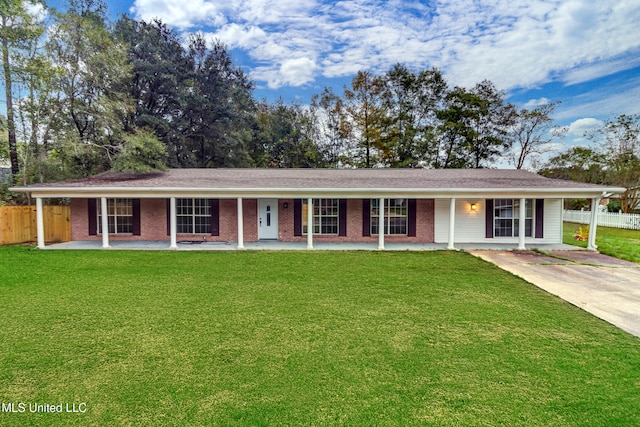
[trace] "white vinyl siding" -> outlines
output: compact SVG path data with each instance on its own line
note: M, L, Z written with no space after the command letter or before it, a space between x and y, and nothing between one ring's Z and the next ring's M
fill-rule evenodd
M502 237L486 238L486 219L485 215L486 207L485 199L456 199L455 232L454 243L517 243L518 237ZM562 199L544 199L544 236L541 240L526 236L526 242L532 242L548 244L562 242ZM449 199L435 199L434 208L434 242L439 243L447 243L449 228L449 209L450 203ZM478 204L475 212L470 210L470 203Z

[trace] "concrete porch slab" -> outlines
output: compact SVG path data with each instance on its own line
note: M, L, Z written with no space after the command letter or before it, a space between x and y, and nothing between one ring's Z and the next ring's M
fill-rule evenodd
M111 240L109 248L104 250L172 250L168 241L117 241ZM307 250L307 242L284 242L272 240L262 240L255 242L244 242L245 250ZM220 251L237 250L237 242L209 242L192 241L188 242L179 242L176 250L183 251ZM314 242L313 250L336 250L340 251L359 250L374 251L379 249L377 243L358 243L342 242L338 243L326 242ZM424 251L447 250L447 243L385 243L385 251ZM102 245L100 239L90 241L78 241L50 244L45 247L46 250L103 250ZM515 250L515 244L495 244L491 243L483 244L460 243L456 245L456 249L465 251L476 250L498 250L505 251ZM560 244L550 244L548 245L536 245L537 249L549 251L561 250L566 251L581 250L578 247Z

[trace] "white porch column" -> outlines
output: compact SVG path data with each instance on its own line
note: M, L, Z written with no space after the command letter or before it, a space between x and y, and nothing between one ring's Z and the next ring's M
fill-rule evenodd
M519 238L518 243L518 250L526 250L525 242L525 238L526 212L526 199L522 198L520 199L519 214L519 223L518 234Z
M447 250L454 250L455 248L454 242L455 232L455 209L456 199L451 197L450 202L450 209L449 224L448 243Z
M313 199L308 197L307 202L307 249L313 249L313 210L314 212L313 203Z
M384 235L384 229L385 207L385 199L380 197L379 202L379 211L378 238L379 236L378 243L378 250L385 250Z
M44 249L45 247L44 225L43 212L43 208L42 199L38 197L36 200L36 214L37 236L37 245L39 249Z
M238 197L237 200L237 229L238 238L237 249L244 249L244 244L243 221L243 199L240 197Z
M601 198L592 198L591 209L591 214L589 227L588 242L587 249L593 251L597 251L597 246L595 242L596 238L597 224L597 219L600 202Z
M101 199L101 217L102 239L102 248L109 248L109 242L108 219L108 213L107 198L103 197Z
M177 229L176 206L176 197L172 197L170 200L170 249L177 249Z

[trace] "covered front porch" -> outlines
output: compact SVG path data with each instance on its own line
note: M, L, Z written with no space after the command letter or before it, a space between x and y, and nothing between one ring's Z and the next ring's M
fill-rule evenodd
M517 228L517 238L507 241L481 242L478 233L484 233L484 229L478 226L484 215L493 212L493 208L485 207L478 209L477 198L438 198L439 213L440 224L436 231L441 237L435 241L409 242L400 242L385 233L379 233L375 239L367 242L357 241L325 241L320 235L317 241L312 227L305 230L305 242L279 239L275 241L261 239L259 232L257 241L253 238L246 242L244 235L247 219L243 213L244 199L240 197L227 199L232 205L234 220L226 226L235 228L236 234L232 236L228 234L217 241L209 241L204 234L202 240L183 240L186 236L181 236L177 233L176 212L176 196L167 199L167 225L169 242L150 235L126 241L120 236L112 235L107 231L101 233L100 241L81 238L67 244L69 249L83 248L90 249L94 247L124 249L239 250L246 249L291 250L308 249L331 250L393 250L484 249L523 249L553 246L561 242L561 238L553 242L536 242L525 233L525 221L519 221ZM475 219L474 229L476 236L465 241L456 237L456 229L460 223L463 229L470 229L465 217L457 217L459 212ZM45 249L44 232L42 221L42 199L37 197L38 248ZM595 236L596 228L595 215L593 215L588 242L588 249L595 250ZM515 217L525 218L526 198L519 198L519 207ZM96 198L102 212L107 212L107 197ZM307 224L313 224L313 209L306 209L304 216ZM107 214L98 218L103 230L109 230ZM384 211L387 201L387 197L376 198L380 211ZM379 215L376 221L379 230L384 229L386 216ZM308 197L304 199L308 206L314 206L314 198ZM543 209L536 213L542 227ZM593 198L591 203L596 207L600 198ZM253 211L248 213L249 217L257 215ZM286 210L287 205L286 201L282 203ZM273 199L277 207L278 199ZM492 216L487 221L492 224ZM263 222L258 219L255 225ZM138 231L140 227L138 218Z

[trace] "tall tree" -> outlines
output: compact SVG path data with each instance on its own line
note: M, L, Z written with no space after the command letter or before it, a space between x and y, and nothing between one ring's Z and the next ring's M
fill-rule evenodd
M313 138L313 128L310 113L298 105L285 105L282 100L278 100L274 105L265 102L258 104L256 116L256 130L253 137L254 141L262 147L262 159L256 166L275 168L298 168L321 167L325 166L319 149Z
M513 125L514 107L504 101L504 93L496 89L490 81L483 81L470 90L456 87L446 95L447 107L437 112L437 116L442 122L439 128L439 132L441 136L441 145L435 167L477 168L490 166L510 145L507 135L508 129Z
M189 162L183 138L175 124L182 115L182 97L188 90L192 77L193 67L176 33L159 20L149 22L139 21L123 16L115 25L114 31L117 38L125 44L130 62L133 66L132 77L129 83L129 94L135 101L135 109L126 117L125 129L142 128L152 129L168 148L169 154L169 165L175 167L183 165Z
M385 85L383 95L383 104L385 111L387 123L385 135L386 139L385 143L390 149L385 163L393 167L423 167L432 163L435 157L437 145L434 140L434 130L438 123L436 112L441 108L446 93L447 85L441 73L437 69L424 70L416 73L409 70L406 66L398 64L384 75Z
M70 161L78 174L85 175L109 169L116 155L121 151L123 142L123 122L133 108L133 103L128 91L127 83L131 77L131 67L127 58L125 47L111 36L106 21L106 6L102 0L72 0L64 13L56 13L48 46L54 60L63 69L58 81L61 92L61 113L67 120L67 129L62 131L67 144L72 144L63 152L70 153Z
M346 119L345 120L344 102L342 98L334 93L331 88L325 87L320 95L314 95L311 100L310 113L313 126L313 137L319 148L324 164L328 167L337 168L346 164L346 146L350 128Z
M254 108L252 96L253 84L239 67L234 66L224 44L218 41L213 42L209 48L207 42L201 34L191 35L188 47L188 57L191 65L189 87L183 91L181 99L181 114L175 125L179 130L185 151L182 157L185 162L180 166L215 167L231 167L244 166L248 161L241 136L241 130L247 128Z
M561 102L553 102L538 106L531 110L523 109L516 112L514 116L514 124L509 134L512 144L512 150L509 156L512 163L517 169L522 169L525 165L527 161L535 160L536 156L553 151L552 143L568 131L566 127L559 128L553 126L554 120L552 116L556 106Z
M607 160L607 168L610 181L627 189L621 196L621 205L623 213L631 213L636 209L640 209L640 114L634 115L621 114L612 120L608 120L603 126L588 135L593 140L601 143Z
M471 159L467 150L472 140L476 139L474 123L480 118L478 112L482 107L482 100L476 95L463 88L457 87L448 92L445 98L447 103L446 108L437 111L437 117L440 121L438 128L438 147L433 164L434 168L464 168L469 166Z
M349 135L353 142L353 154L350 156L354 166L369 168L378 165L381 160L389 155L385 153L388 149L383 142L384 122L384 109L382 105L382 94L384 87L384 82L382 78L367 71L359 71L356 76L352 79L351 88L345 88L344 93L345 103L344 110L346 118L350 122Z
M0 44L2 55L4 89L7 117L8 147L12 174L15 182L20 171L18 156L16 131L15 116L12 93L15 56L20 56L22 51L28 43L40 37L44 30L34 17L33 11L28 9L27 5L35 6L39 5L43 6L43 2L36 0L25 1L21 0L3 0L0 4Z

